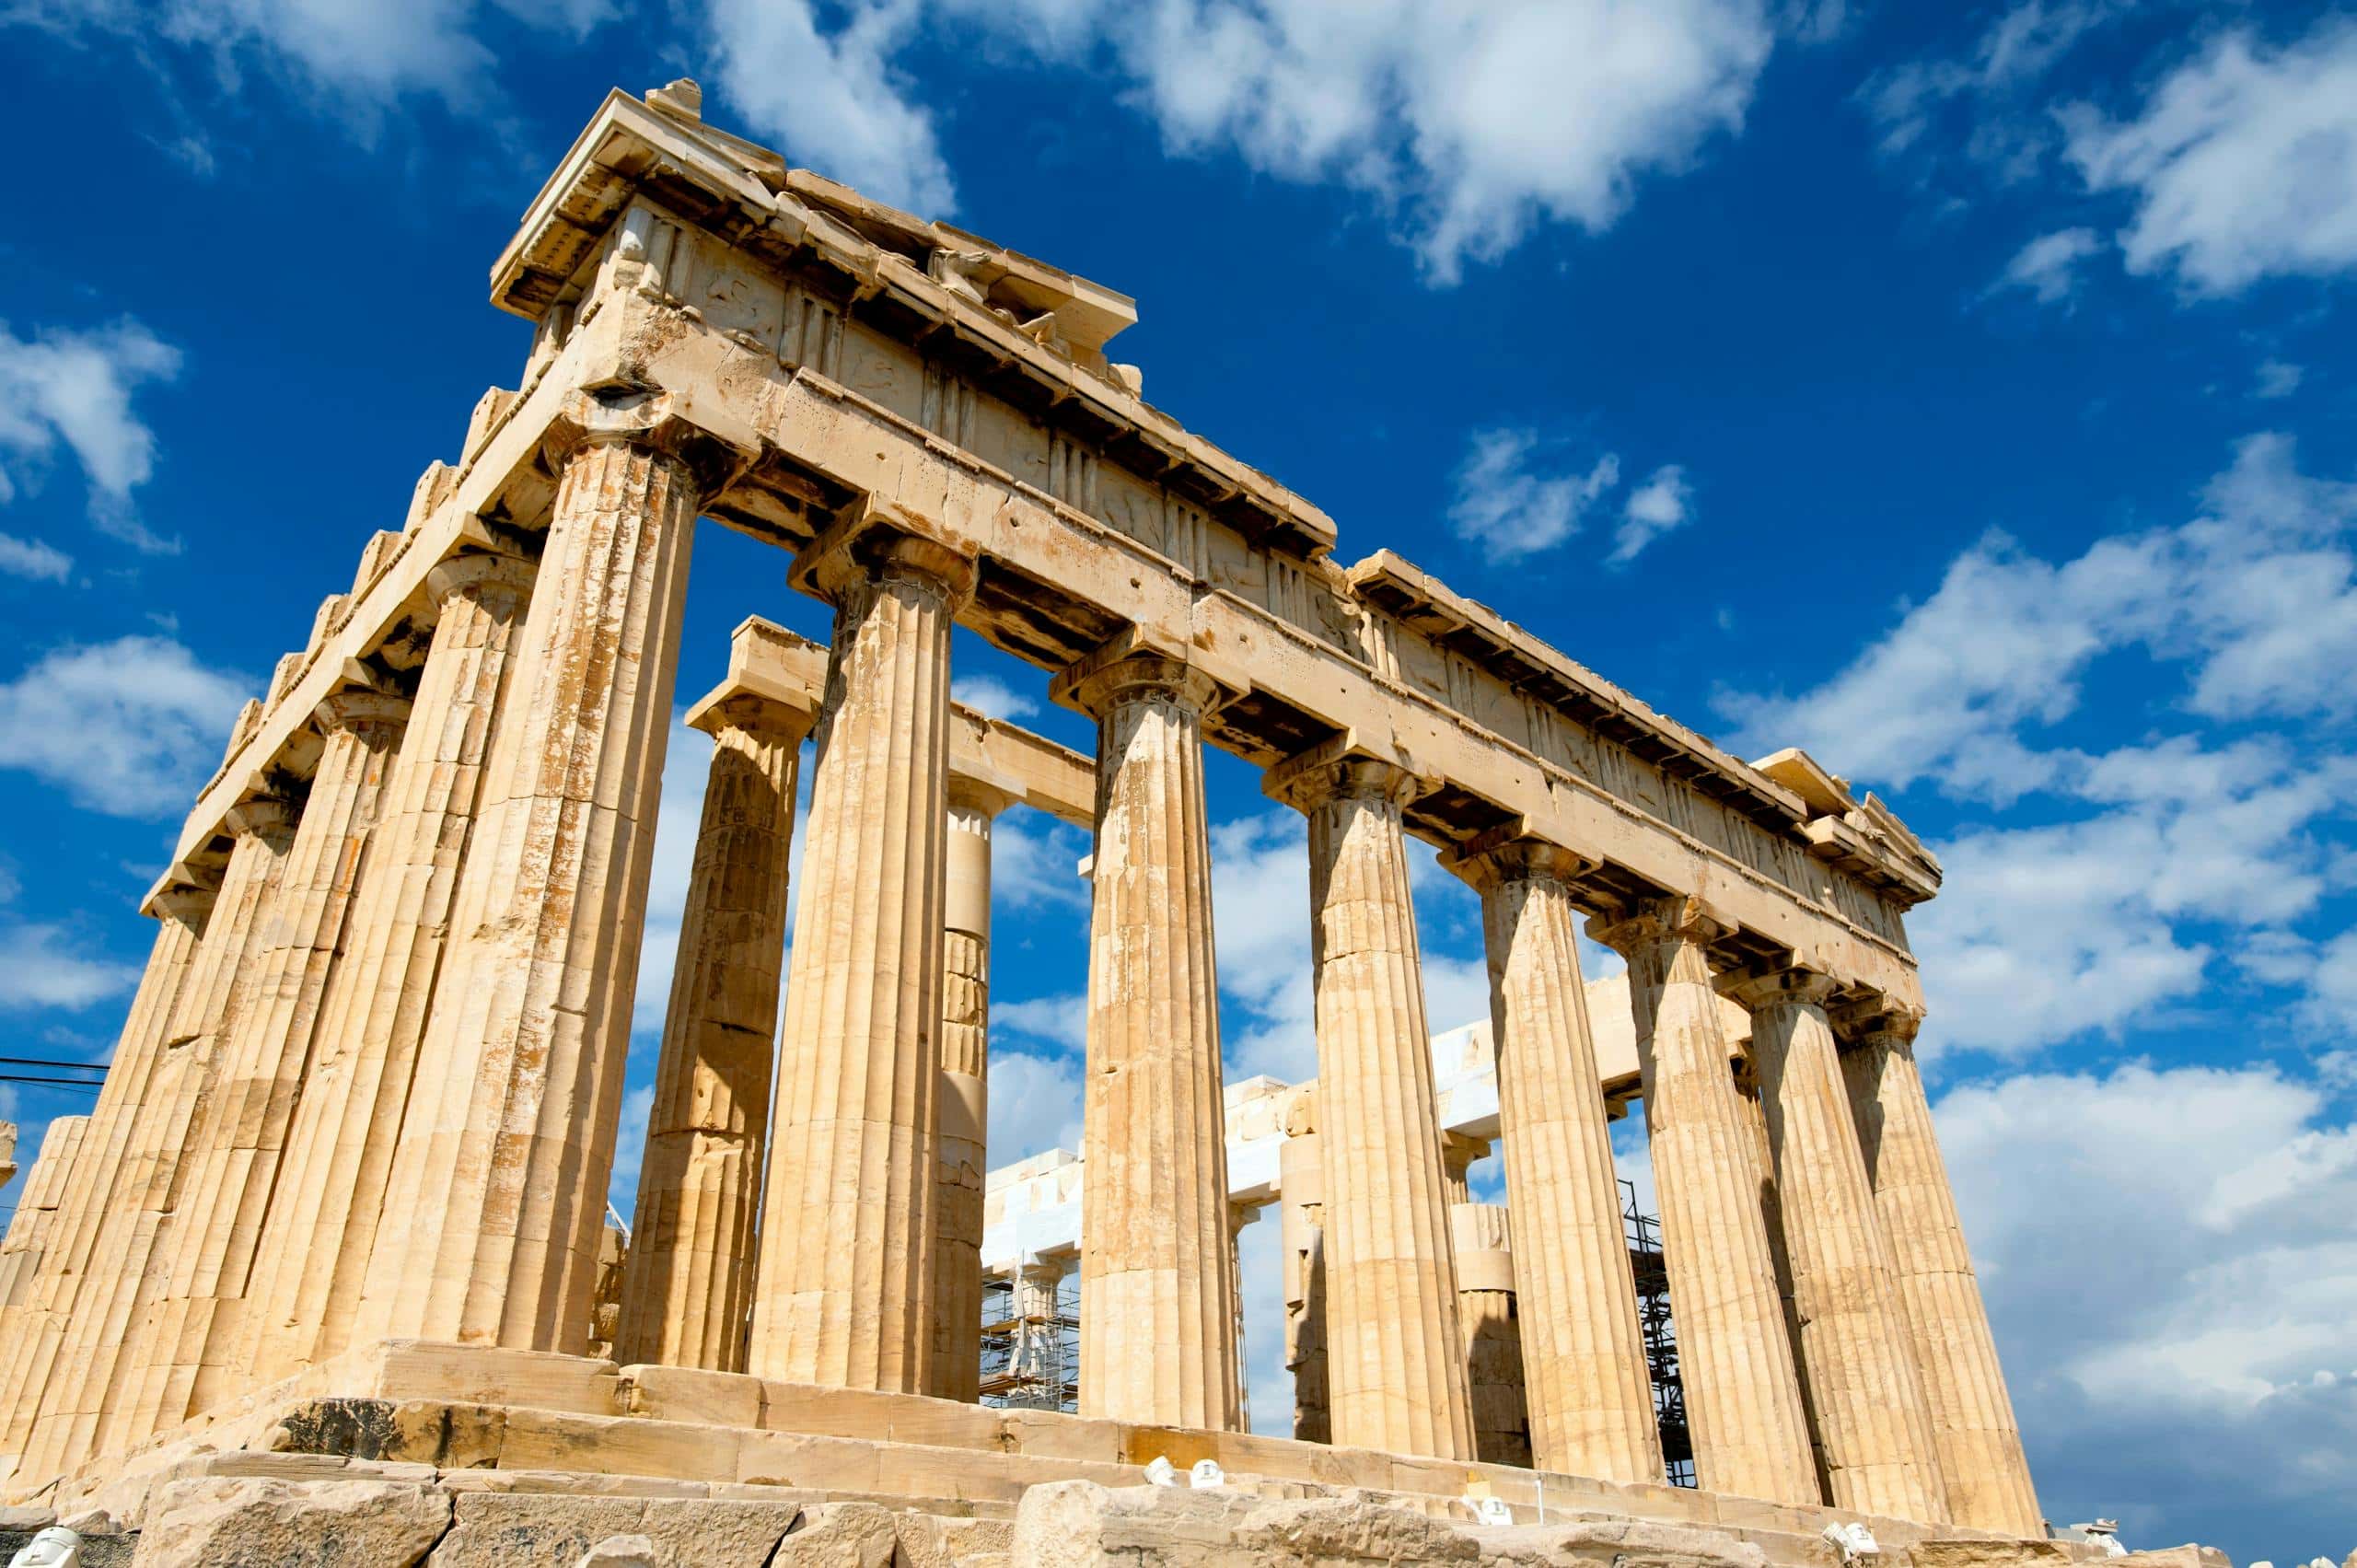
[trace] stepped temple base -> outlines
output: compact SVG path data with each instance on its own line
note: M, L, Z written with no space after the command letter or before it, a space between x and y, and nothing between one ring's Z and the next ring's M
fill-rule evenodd
M1398 1562L1668 1563L1840 1568L1827 1524L1864 1522L1887 1568L1977 1568L2096 1561L2101 1550L2080 1542L2036 1541L1656 1485L1624 1485L1481 1463L1448 1462L1264 1436L1156 1426L767 1380L756 1376L412 1341L382 1342L262 1390L134 1451L87 1466L30 1499L70 1521L99 1511L142 1537L141 1562L278 1562L279 1543L306 1561L353 1564L575 1563L610 1537L645 1536L656 1562L995 1564ZM1220 1465L1227 1485L1204 1491L1144 1486L1146 1466L1159 1457L1183 1470L1208 1458ZM1475 1524L1482 1496L1503 1503L1514 1524ZM2213 1552L2174 1568L2223 1568Z

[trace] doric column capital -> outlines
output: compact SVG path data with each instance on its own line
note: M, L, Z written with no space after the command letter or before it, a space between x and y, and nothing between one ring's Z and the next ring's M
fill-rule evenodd
M954 610L973 594L978 567L970 548L946 539L929 520L896 504L867 496L845 508L831 524L796 555L787 574L791 587L842 607L852 594L872 585L897 581L913 583L938 593Z
M947 807L953 812L973 813L993 820L1022 797L995 784L952 770L947 780Z
M438 610L463 597L484 602L502 598L517 602L529 594L537 573L537 563L519 556L503 553L471 552L453 556L441 562L427 573L427 588Z
M1627 956L1670 941L1704 947L1729 933L1735 927L1699 897L1678 895L1636 903L1617 918L1600 917L1587 922L1586 930L1589 937Z
M700 703L687 714L688 725L717 738L728 730L737 730L766 740L798 746L813 728L819 716L816 710L789 703L761 693L741 691Z
M1306 814L1332 800L1355 798L1401 806L1429 792L1433 784L1398 762L1371 754L1346 732L1270 768L1263 776L1262 793Z
M409 699L399 694L348 687L323 698L314 710L314 718L323 736L342 730L360 730L374 726L399 726L407 723L412 705Z
M1760 965L1719 976L1716 985L1721 993L1756 1014L1775 1006L1806 1006L1820 1009L1842 988L1838 980L1795 964Z
M543 454L551 472L561 474L573 458L587 447L601 445L625 445L669 457L687 470L702 497L715 494L751 460L752 452L682 415L670 393L646 389L607 388L575 391L564 398L543 436Z
M190 926L200 926L210 914L218 889L175 881L162 884L152 890L143 904L142 912L156 918L176 920Z
M240 800L225 813L225 823L240 837L250 835L282 843L291 840L299 814L292 803L281 796L270 795L255 795Z
M1530 833L1518 819L1478 835L1440 854L1441 865L1484 893L1508 884L1526 881L1550 880L1570 885L1598 865L1596 860Z
M1911 1051L1925 1015L1918 1008L1880 996L1872 996L1829 1009L1829 1017L1842 1050L1884 1046Z
M1129 635L1117 638L1057 675L1051 683L1051 699L1100 719L1118 707L1141 702L1163 702L1190 710L1199 718L1213 711L1224 694L1211 676L1177 656L1139 647Z

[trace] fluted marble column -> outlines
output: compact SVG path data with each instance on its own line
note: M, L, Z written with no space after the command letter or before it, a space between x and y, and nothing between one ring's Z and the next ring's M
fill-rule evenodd
M817 729L814 780L782 1035L749 1371L790 1381L910 1392L927 1391L934 1343L933 1263L942 1014L948 697L953 613L973 585L972 562L949 548L868 514L838 525L796 560L795 582L837 606L824 709Z
M534 592L514 653L401 1135L388 1202L416 1220L404 1249L377 1247L370 1282L372 1332L574 1353L586 1347L592 1314L684 603L691 538L701 498L721 483L732 459L672 415L664 396L574 396L552 431L549 456L559 475Z
M164 1055L133 1130L118 1186L120 1205L99 1245L106 1263L80 1293L20 1473L51 1475L95 1453L133 1377L133 1330L158 1292L151 1269L170 1260L174 1211L186 1183L193 1134L203 1123L226 1063L226 1045L250 999L264 916L274 898L294 833L294 812L281 798L263 796L245 799L226 814L234 842L210 914L165 1027Z
M1706 1490L1792 1504L1818 1504L1820 1497L1796 1368L1786 1333L1757 1189L1752 1138L1729 1066L1731 1054L1705 949L1724 930L1695 900L1668 898L1616 923L1593 923L1589 934L1627 956L1645 1113L1698 1481Z
M981 782L952 775L948 783L945 927L945 972L935 1233L935 1342L931 1394L971 1403L979 1398L981 1264L987 1156L987 1094L992 848L994 818L1014 802L1007 793Z
M0 1310L15 1309L28 1300L48 1248L51 1236L73 1179L74 1167L92 1120L87 1114L55 1117L49 1123L24 1181L4 1238L0 1238ZM18 1167L12 1162L2 1167L12 1179Z
M1205 675L1170 657L1104 650L1056 678L1053 694L1097 719L1097 819L1095 837L1084 1122L1080 1413L1145 1423L1230 1430L1238 1426L1234 1325L1237 1285L1230 1260L1216 981L1201 725L1216 691Z
M528 563L507 555L470 554L442 562L427 575L436 618L408 726L371 832L366 870L347 913L343 957L331 974L311 1068L296 1113L250 1295L257 1342L256 1381L265 1383L330 1358L350 1346L371 1259L379 1246L402 1257L417 1225L434 1220L405 1202L387 1209L386 1197L475 807L499 693L534 572Z
M1517 1241L1514 1249L1532 1452L1540 1469L1620 1481L1659 1481L1664 1466L1579 957L1571 882L1586 866L1561 846L1518 837L1502 843L1477 843L1447 862L1482 893L1506 1188Z
M1928 1412L1824 1004L1838 988L1833 981L1804 970L1790 968L1729 977L1724 991L1753 1014L1753 1045L1800 1330L1800 1353L1831 1502L1837 1506L1926 1522L1945 1521L1948 1511Z
M1915 1059L1916 1015L1893 1009L1876 1009L1852 1019L1840 1066L1923 1388L1952 1519L1959 1525L2037 1538L2042 1534L2042 1515Z
M1271 771L1263 788L1307 815L1320 1135L1325 1167L1328 1370L1334 1443L1447 1458L1472 1458L1474 1444L1418 946L1400 809L1417 787L1412 776L1393 763L1360 757L1329 758L1323 749Z
M6 1474L25 1449L52 1378L76 1376L75 1364L58 1360L79 1301L110 1297L119 1249L103 1246L104 1237L122 1234L132 1187L127 1171L133 1134L155 1096L175 1004L188 976L215 897L212 889L168 882L151 897L146 910L158 919L157 931L83 1141L84 1151L22 1301L0 1313L0 1474Z
M1286 1138L1279 1148L1282 1237L1285 1312L1285 1365L1293 1376L1295 1395L1292 1435L1300 1441L1330 1442L1326 1362L1325 1320L1326 1294L1322 1225L1324 1202L1322 1163L1315 1123L1315 1086L1301 1086L1287 1109Z
M1450 1204L1450 1223L1458 1273L1460 1318L1466 1339L1469 1392L1478 1458L1483 1462L1529 1467L1534 1463L1523 1327L1529 1319L1517 1312L1515 1266L1506 1206L1462 1201Z
M815 716L782 703L744 695L702 707L690 720L714 738L656 1076L613 1348L615 1360L741 1371L754 1283L756 1228L788 908L788 871L800 747Z
M218 1090L192 1145L193 1163L175 1207L170 1269L140 1331L139 1389L124 1405L116 1437L129 1442L176 1423L239 1390L250 1363L237 1355L238 1316L296 1100L301 1092L320 1004L386 778L410 712L406 699L370 691L345 691L321 701L316 718L322 748L276 893L267 908L253 959L252 996L229 1038Z

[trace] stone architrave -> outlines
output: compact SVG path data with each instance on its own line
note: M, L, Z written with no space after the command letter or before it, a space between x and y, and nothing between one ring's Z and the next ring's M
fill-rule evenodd
M110 1228L120 1235L134 1129L147 1111L167 1054L166 1043L176 1000L189 974L214 902L214 891L168 880L147 900L146 910L159 922L152 948L83 1140L83 1151L23 1299L0 1312L0 1474L23 1452L52 1374L66 1376L58 1356L80 1300L110 1296L115 1255L99 1244Z
M757 1215L788 909L788 870L800 747L816 715L761 695L738 694L700 703L688 721L714 738L656 1076L613 1348L616 1361L741 1371L753 1294Z
M837 607L823 712L817 728L812 796L780 1048L749 1370L761 1376L841 1387L925 1393L934 1347L933 1263L942 1013L950 659L952 617L973 586L972 560L931 539L917 520L882 507L850 514L797 557L791 580Z
M164 1029L164 1055L133 1130L118 1182L119 1206L93 1258L105 1257L105 1273L95 1272L79 1296L19 1470L27 1475L53 1475L98 1451L133 1372L133 1332L157 1294L151 1266L169 1260L174 1210L185 1183L192 1140L217 1090L228 1040L250 998L264 918L276 893L294 833L294 813L284 800L262 795L241 801L227 816L233 845L203 935Z
M1319 1125L1324 1167L1328 1379L1333 1443L1461 1460L1475 1454L1440 1135L1400 806L1420 787L1409 772L1388 761L1336 752L1329 746L1278 766L1264 780L1264 790L1308 817Z
M1479 1458L1483 1462L1530 1468L1533 1457L1521 1318L1516 1307L1516 1275L1506 1207L1469 1202L1452 1202L1449 1217L1458 1273L1460 1318L1467 1342L1468 1382Z
M1507 1197L1515 1221L1514 1258L1532 1455L1539 1469L1624 1482L1658 1481L1664 1466L1579 957L1572 882L1588 865L1560 846L1519 837L1494 843L1475 842L1446 861L1482 893Z
M320 755L277 889L257 934L250 997L226 1045L226 1059L208 1118L194 1129L190 1176L175 1206L170 1267L140 1332L143 1354L135 1400L127 1399L112 1440L128 1443L173 1425L238 1390L250 1363L238 1354L238 1320L295 1108L302 1092L320 1006L383 790L411 710L407 699L369 691L346 691L319 703Z
M312 1067L297 1111L262 1248L250 1311L257 1332L256 1382L267 1382L333 1357L351 1345L371 1258L379 1248L404 1255L421 1215L386 1198L492 736L498 699L534 575L531 563L513 556L482 553L447 559L427 574L436 618L408 726L370 837L368 867L348 911L343 958L331 976Z
M1282 1237L1285 1316L1285 1364L1295 1381L1293 1437L1308 1442L1330 1443L1325 1341L1326 1295L1322 1225L1324 1195L1320 1141L1315 1126L1315 1084L1299 1087L1286 1111L1285 1138L1279 1147Z
M987 1095L992 849L994 818L1013 803L1013 796L991 784L952 773L947 788L944 1011L941 1048L935 1237L935 1344L929 1393L970 1403L979 1399L981 1264L987 1157Z
M1840 1507L1926 1522L1945 1521L1947 1504L1926 1403L1824 1005L1839 983L1801 968L1782 968L1728 977L1722 989L1753 1014L1752 1044L1791 1272L1802 1363L1831 1503Z
M1726 929L1695 899L1665 899L1614 923L1591 923L1590 935L1627 957L1643 1095L1698 1481L1703 1489L1792 1504L1821 1502L1809 1434L1757 1191L1755 1145L1730 1068L1731 1051L1705 950Z
M1052 695L1097 720L1097 817L1093 853L1082 1208L1080 1413L1137 1423L1233 1431L1239 1421L1222 1080L1202 726L1217 691L1209 677L1178 660L1114 643L1056 677Z
M1850 1039L1840 1061L1854 1121L1910 1334L1953 1521L1965 1526L2036 1539L2044 1521L1913 1052L1918 1016L1893 1008L1841 1019Z
M414 1221L405 1248L377 1247L366 1287L371 1332L577 1353L589 1338L675 676L692 528L702 502L738 460L674 413L665 394L573 393L551 431L550 463L559 475L535 587L512 659L399 1147L387 1207Z

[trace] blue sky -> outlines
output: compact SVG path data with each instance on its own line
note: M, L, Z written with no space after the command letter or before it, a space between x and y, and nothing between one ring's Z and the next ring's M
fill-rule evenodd
M484 273L530 195L606 88L699 75L711 118L807 164L1137 296L1142 321L1115 344L1161 407L1326 507L1349 561L1388 545L1747 756L1793 743L1890 799L1945 858L1948 889L1911 922L1934 1012L1924 1037L1948 1151L2049 1516L2118 1515L2130 1539L2298 1561L2357 1545L2357 407L2349 309L2357 254L2357 18L2328 7L2038 0L1970 8L1766 0L428 0L398 8L341 0L0 0L0 119L17 151L0 225L0 1021L27 1054L103 1058L148 940L134 906L235 714L434 458L453 456L476 396L519 375L527 329L484 304ZM1010 816L1000 849L993 1140L1009 1156L1076 1135L1081 836ZM1225 757L1212 766L1225 1027L1231 1070L1308 1075L1306 898L1299 827ZM681 699L717 677L727 627L753 611L825 633L763 548L707 528L693 566ZM648 1074L704 749L682 731L668 775L632 1082ZM1484 1006L1471 897L1420 865L1430 1009L1442 1027ZM1283 1429L1271 1224L1246 1232L1257 1422ZM960 639L966 693L1079 742L1037 673ZM74 1097L0 1085L29 1136Z

